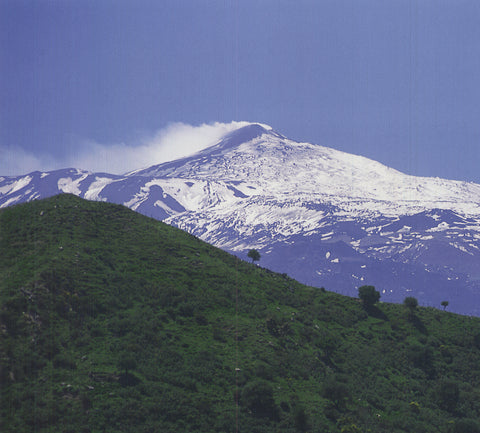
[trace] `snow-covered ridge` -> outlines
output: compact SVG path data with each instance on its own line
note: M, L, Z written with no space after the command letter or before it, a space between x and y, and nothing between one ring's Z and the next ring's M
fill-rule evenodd
M385 286L386 300L401 300L404 294L423 296L430 301L451 291L464 292L467 300L456 311L474 311L468 306L477 305L480 311L480 269L480 185L443 179L409 176L370 159L314 144L293 141L263 124L247 124L223 136L217 143L190 156L138 170L121 176L70 169L31 173L25 176L0 178L0 208L62 192L69 192L88 199L120 203L136 211L179 227L217 246L238 254L249 248L261 250L263 265L288 274L306 283L355 294L355 287L364 282Z
M480 214L480 185L441 179L410 176L367 158L308 143L301 143L288 139L273 131L253 125L234 132L217 144L190 157L158 165L134 174L159 178L177 178L219 182L237 182L242 193L248 195L307 195L309 200L314 198L344 207L349 213L357 209L361 212L365 211L368 203L371 211L395 215L436 208L450 209L467 214ZM238 135L243 139L237 140ZM245 136L250 139L244 141Z

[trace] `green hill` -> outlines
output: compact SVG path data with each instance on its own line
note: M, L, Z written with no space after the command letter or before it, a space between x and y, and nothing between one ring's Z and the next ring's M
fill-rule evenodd
M71 195L62 195L1 210L0 214L0 344L1 432L324 432L478 432L480 415L480 320L428 308L416 308L412 313L404 306L381 303L367 312L359 300L302 285L284 275L277 274L240 260L181 231L117 205L86 201Z

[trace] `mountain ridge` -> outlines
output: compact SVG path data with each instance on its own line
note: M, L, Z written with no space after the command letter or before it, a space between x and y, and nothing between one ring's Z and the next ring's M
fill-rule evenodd
M72 193L88 199L118 203L192 233L212 244L239 255L250 248L258 248L262 255L262 264L274 270L284 270L304 283L317 286L327 286L350 296L362 282L369 281L382 286L389 300L400 302L408 294L416 294L421 302L434 305L448 299L454 311L480 315L480 283L474 263L480 260L480 184L410 176L367 158L308 143L297 142L259 124L252 124L232 131L212 146L190 156L123 175L113 175L70 169L0 180L0 207L64 192ZM465 293L465 299L459 302L451 298L453 293Z

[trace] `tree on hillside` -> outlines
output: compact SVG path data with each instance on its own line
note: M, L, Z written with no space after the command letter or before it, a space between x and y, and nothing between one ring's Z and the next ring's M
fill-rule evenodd
M343 383L338 380L334 377L327 377L323 385L323 391L322 393L323 397L328 399L332 401L338 409L344 408L347 400L349 396L349 391L347 386Z
M128 376L128 371L136 368L137 364L136 360L132 353L128 352L122 352L120 356L118 362L118 366L120 369L125 371L125 376Z
M446 309L446 308L449 304L449 302L447 301L442 301L441 304L444 308L444 312Z
M294 410L293 413L294 423L297 431L301 432L305 432L307 431L309 427L308 416L303 406L297 405Z
M458 383L452 380L448 379L444 379L438 384L437 389L437 397L439 405L442 409L446 410L452 413L454 412L459 400L460 392Z
M256 416L263 417L267 417L271 419L276 419L278 412L273 395L273 389L269 382L262 380L255 380L246 384L242 390L240 398L240 404L248 409Z
M374 286L366 285L359 287L358 291L359 297L362 300L365 307L368 308L372 307L375 303L379 301L380 297L380 293L376 290Z
M412 297L406 297L403 302L404 306L408 308L412 314L418 305L418 302L416 298Z
M456 433L480 433L480 423L473 419L467 419L466 418L462 419L456 420L454 425L453 432Z
M261 256L259 252L255 249L250 249L248 252L247 256L252 260L252 264L253 263L256 261L260 260Z

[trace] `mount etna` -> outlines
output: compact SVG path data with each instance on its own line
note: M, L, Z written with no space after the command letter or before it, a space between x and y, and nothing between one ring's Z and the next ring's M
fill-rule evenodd
M47 172L35 172L20 176L0 177L0 208L65 192L91 200L122 204L138 212L180 228L216 246L244 258L249 249L256 248L261 254L261 266L287 274L303 283L355 296L359 287L366 284L373 285L381 292L382 301L401 302L407 296L415 296L421 305L441 308L441 302L448 301L448 310L463 314L480 315L480 184L407 175L369 159L318 145L291 140L265 125L250 124L227 134L214 145L188 157L119 175L92 172L71 168Z

